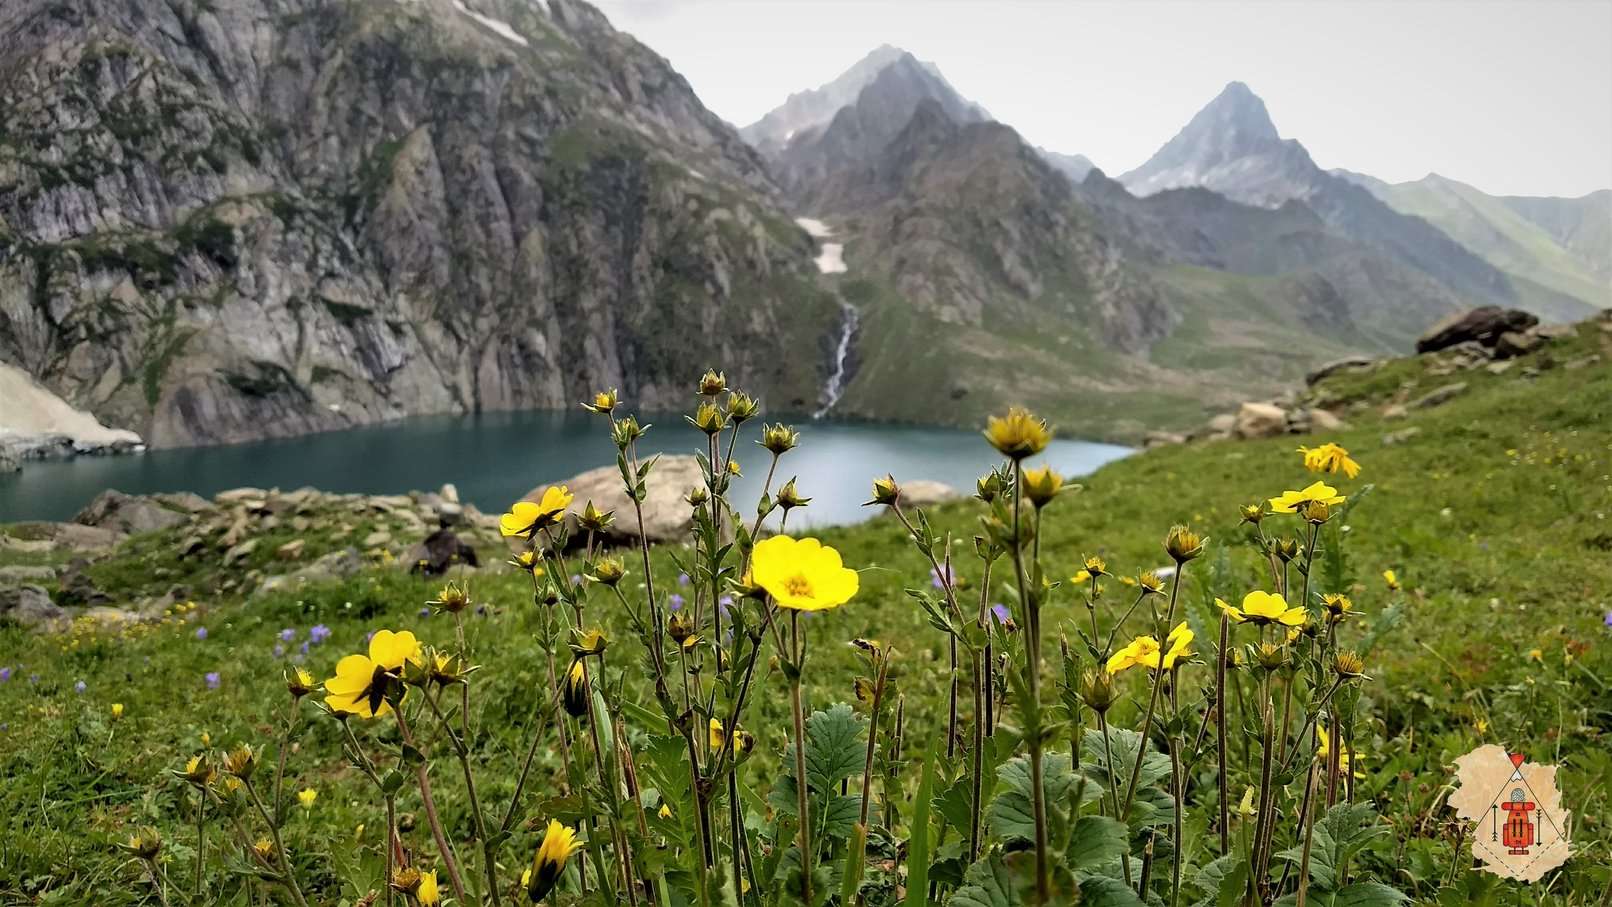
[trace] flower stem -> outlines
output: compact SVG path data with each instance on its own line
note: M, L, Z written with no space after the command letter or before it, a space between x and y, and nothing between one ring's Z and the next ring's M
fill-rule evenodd
M1104 743L1104 759L1107 764L1109 779L1109 785L1113 801L1113 814L1117 822L1120 814L1120 800L1109 728L1104 711L1098 711L1097 716ZM1125 884L1128 888L1133 883L1130 866L1129 845L1130 834L1127 826L1125 832L1127 844L1126 851L1120 858Z
M415 774L422 801L435 842L443 859L445 868L456 896L461 903L469 904L459 867L450 842L445 835L436 807L428 774L428 768L423 759L415 767ZM393 708L404 744L415 747L413 736L400 706Z
M806 743L801 678L804 666L804 657L798 611L791 610L791 629L793 641L795 668L790 682L795 750L795 771L797 791L798 829L798 845L801 869L803 903L812 904L811 880L812 860L807 778L805 760Z
M1225 693L1229 636L1229 617L1222 611L1220 619L1217 659L1215 701L1217 732L1217 770L1219 821L1219 833L1222 857L1229 852L1229 812L1228 801L1226 711L1227 702Z
M284 845L278 825L274 822L254 786L248 778L242 778L245 789L258 812L269 828L286 884L296 903L301 907L307 907L307 903L303 895L287 851Z
M1035 852L1035 865L1037 904L1047 904L1050 899L1047 822L1043 778L1043 742L1040 730L1040 627L1038 593L1032 594L1027 588L1024 564L1021 513L1024 496L1022 460L1014 459L1013 552L1015 575L1020 600L1026 611L1026 670L1027 710L1031 717L1028 743L1030 766Z
M482 846L489 895L495 907L501 903L496 869L495 848L488 833L484 815L479 800L469 759L468 749L463 739L454 734L435 697L426 689L425 699L434 715L447 731L457 760L461 766L477 836Z
M204 871L205 835L205 819L207 800L206 791L199 791L198 801L197 830L197 848L193 900L200 902Z

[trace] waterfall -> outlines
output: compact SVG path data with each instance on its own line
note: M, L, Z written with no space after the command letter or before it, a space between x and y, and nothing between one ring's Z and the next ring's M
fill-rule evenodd
M813 419L820 419L838 403L843 393L847 377L847 362L852 340L859 323L859 311L850 303L842 301L842 318L841 333L836 347L834 364L822 391L823 405L811 415Z

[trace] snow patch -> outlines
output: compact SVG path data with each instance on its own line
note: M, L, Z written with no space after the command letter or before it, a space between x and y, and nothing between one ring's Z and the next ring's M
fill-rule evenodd
M794 221L814 238L821 239L833 236L833 230L822 221L814 218L800 217Z
M847 268L843 258L844 243L823 242L820 251L814 261L820 272L824 274L846 273ZM825 222L814 218L801 217L796 219L796 223L814 239L823 240L834 236L834 231Z
M453 0L454 8L495 33L523 47L529 46L528 40L519 34L506 22L488 17L475 12L466 7L462 0Z

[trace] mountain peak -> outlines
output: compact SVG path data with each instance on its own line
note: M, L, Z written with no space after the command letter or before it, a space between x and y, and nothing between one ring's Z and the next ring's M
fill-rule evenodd
M1264 161L1262 170L1287 171L1284 176L1304 182L1316 168L1302 147L1295 142L1282 140L1264 103L1245 83L1233 81L1194 115L1187 125L1140 167L1120 177L1127 187L1139 195L1190 185L1213 185L1219 177L1246 180L1249 161Z

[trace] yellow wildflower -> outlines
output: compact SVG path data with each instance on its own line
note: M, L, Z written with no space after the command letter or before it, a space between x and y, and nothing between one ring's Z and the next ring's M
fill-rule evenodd
M534 531L556 523L561 519L574 498L565 485L547 487L538 502L519 500L500 519L500 532L505 537L530 537Z
M523 874L522 883L533 902L541 901L553 888L559 880L569 858L584 845L576 837L575 829L551 819L530 868Z
M299 804L305 809L311 810L318 796L318 790L311 788L306 788L299 791L296 796Z
M1302 456L1304 466L1311 472L1324 472L1336 474L1341 471L1347 478L1354 479L1359 473L1361 468L1357 461L1350 457L1348 450L1332 442L1328 442L1316 448L1307 448L1302 446L1297 449Z
M1269 499L1270 508L1273 513L1294 513L1307 503L1318 502L1329 506L1343 503L1347 498L1339 494L1336 489L1322 482L1318 481L1299 491L1286 491L1279 497Z
M1246 595L1240 609L1217 598L1214 602L1231 620L1238 623L1247 622L1262 626L1277 623L1292 627L1303 624L1307 615L1305 609L1298 607L1289 607L1281 595L1256 590Z
M816 538L796 538L780 535L769 538L754 546L752 558L753 582L768 591L781 607L797 610L811 611L831 609L843 604L855 596L859 588L859 578L857 572L845 567L837 550L821 544Z
M406 694L399 677L405 662L421 660L421 646L411 631L395 632L383 629L375 633L369 644L368 655L355 654L341 658L336 667L336 675L325 680L326 702L335 712L356 714L367 718L382 717L390 711L389 695L395 695L400 699Z
M1044 506L1063 490L1064 478L1050 466L1043 466L1038 468L1023 470L1023 493L1037 508Z
M1382 576L1389 591L1398 591L1401 587L1395 571L1391 569L1383 570Z
M435 907L441 902L441 898L437 880L436 870L421 871L418 887L415 892L415 897L422 907Z
M113 703L110 709L112 718L115 720L121 719L124 713L124 705L121 703Z
M581 658L576 658L573 662L562 683L562 703L567 713L575 717L580 717L588 713L590 704L586 673L584 663Z
M1022 407L1010 407L1006 416L990 417L984 436L1001 454L1019 461L1043 451L1051 440L1052 433L1046 422Z

